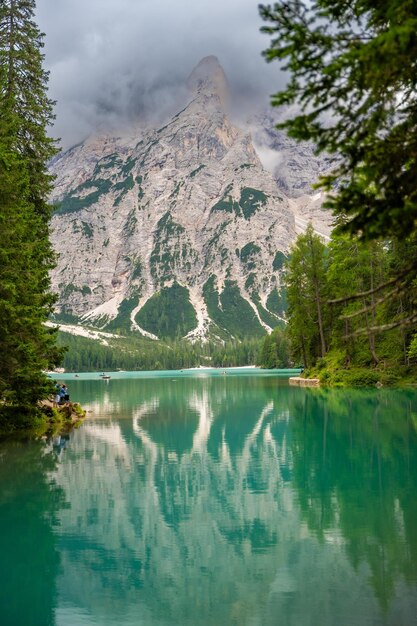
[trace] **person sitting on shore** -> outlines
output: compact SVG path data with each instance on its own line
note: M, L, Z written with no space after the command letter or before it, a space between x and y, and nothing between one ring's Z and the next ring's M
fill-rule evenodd
M62 387L64 391L64 400L65 402L69 402L70 399L68 387L64 384L63 383Z
M60 401L59 399L59 404L64 404L65 400L66 393L66 389L64 383L60 388L59 391Z
M53 401L53 406L56 408L60 402L61 398L61 388L59 384L57 383L56 382L55 387L56 390Z

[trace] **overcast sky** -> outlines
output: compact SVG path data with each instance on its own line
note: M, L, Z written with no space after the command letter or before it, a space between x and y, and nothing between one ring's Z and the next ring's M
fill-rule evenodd
M269 97L282 83L278 64L267 65L260 52L268 46L269 37L258 32L262 23L258 13L258 0L37 0L37 18L40 29L45 33L46 68L50 70L50 96L57 101L57 120L53 134L62 138L61 144L65 148L83 139L98 126L118 125L135 118L141 118L157 111L160 117L166 116L184 96L183 87L186 78L202 57L215 54L224 68L230 83L235 102L248 112L256 100L268 105Z

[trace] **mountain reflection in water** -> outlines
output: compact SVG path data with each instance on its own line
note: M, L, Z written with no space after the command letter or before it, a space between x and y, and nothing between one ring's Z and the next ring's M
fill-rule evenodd
M54 616L57 624L118 624L218 626L290 625L411 624L417 614L417 393L377 391L328 391L290 388L275 378L238 378L155 380L112 380L104 391L101 382L79 381L76 395L85 404L94 403L96 416L75 432L49 478L69 505L61 507L51 523L60 560Z

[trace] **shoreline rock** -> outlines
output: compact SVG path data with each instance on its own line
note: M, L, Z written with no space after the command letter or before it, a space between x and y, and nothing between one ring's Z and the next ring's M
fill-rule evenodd
M320 385L320 380L317 378L308 378L294 377L290 377L289 380L289 384L294 386L307 387L319 387Z
M47 399L39 401L38 405L42 412L45 416L51 426L60 422L68 426L76 426L84 420L86 416L86 412L78 402L72 402L68 401L61 405L55 406L51 400Z

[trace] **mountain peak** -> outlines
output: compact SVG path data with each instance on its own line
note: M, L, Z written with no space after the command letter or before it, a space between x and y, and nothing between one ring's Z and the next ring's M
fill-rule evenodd
M216 56L211 55L203 58L193 70L190 75L187 81L187 88L196 95L203 94L207 96L218 96L224 106L229 98L229 88L227 79L224 71Z

